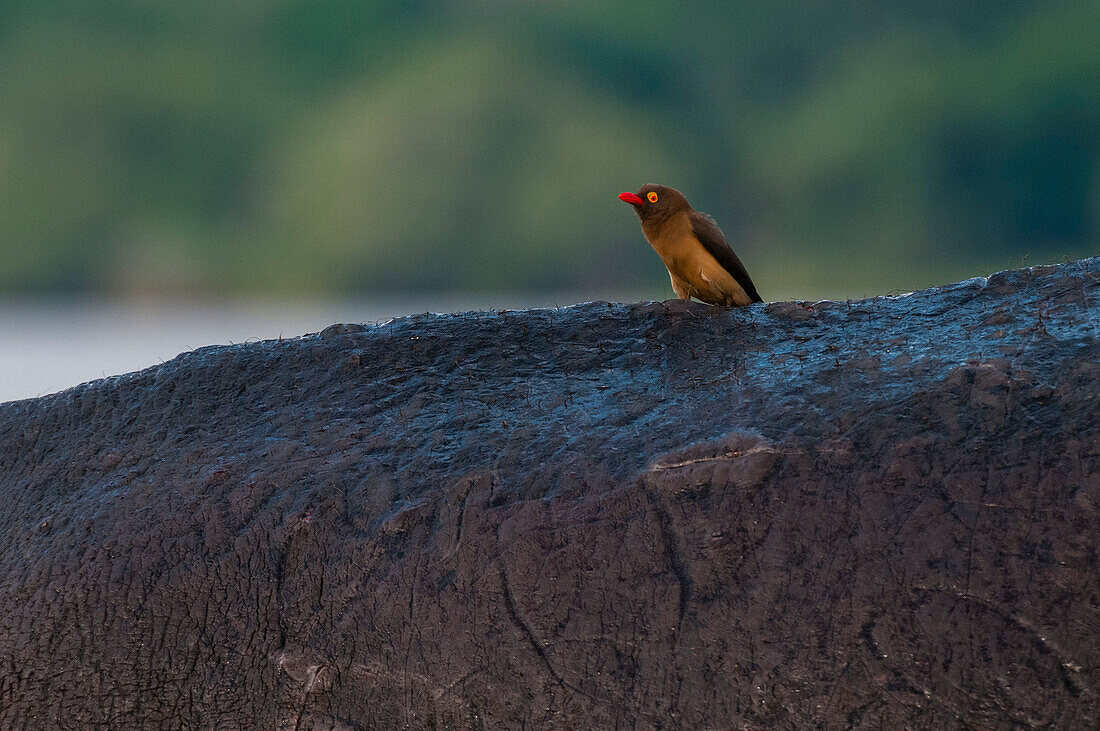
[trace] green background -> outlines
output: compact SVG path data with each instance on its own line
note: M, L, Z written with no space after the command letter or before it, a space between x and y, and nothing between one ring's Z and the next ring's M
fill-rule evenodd
M223 295L384 296L392 293L549 291L672 296L664 270L641 236L635 216L615 195L653 181L673 186L720 222L766 298L868 295L906 290L1013 266L1097 254L1100 199L1100 2L848 0L698 3L486 0L465 2L316 0L141 2L134 0L6 0L0 4L0 295Z

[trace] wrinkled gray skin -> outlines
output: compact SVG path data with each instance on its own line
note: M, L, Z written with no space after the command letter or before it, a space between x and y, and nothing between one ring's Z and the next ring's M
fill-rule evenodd
M416 316L377 326L336 326L300 339L201 349L140 373L98 381L53 396L0 405L0 728L337 728L1096 727L1100 722L1100 513L1100 259L1005 273L904 296L845 303L780 303L731 310L687 303L588 304L556 310Z

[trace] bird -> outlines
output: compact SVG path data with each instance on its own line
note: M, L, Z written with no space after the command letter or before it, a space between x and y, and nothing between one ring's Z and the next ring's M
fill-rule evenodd
M640 220L644 237L660 257L669 273L673 290L679 299L689 300L693 297L712 305L743 306L762 301L745 267L729 245L715 220L706 214L694 210L681 192L670 187L647 183L636 193L624 192L617 197L633 206Z

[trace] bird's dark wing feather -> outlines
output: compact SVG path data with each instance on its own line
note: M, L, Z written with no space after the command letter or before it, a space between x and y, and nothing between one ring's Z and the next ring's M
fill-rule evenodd
M730 247L717 223L710 216L693 210L689 215L693 231L695 235L705 248L745 291L752 302L761 302L762 300L744 266Z

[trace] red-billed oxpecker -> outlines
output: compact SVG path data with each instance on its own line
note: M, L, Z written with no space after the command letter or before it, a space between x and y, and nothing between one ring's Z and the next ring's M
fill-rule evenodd
M695 298L714 305L741 306L762 301L744 266L730 247L714 219L693 209L683 195L674 188L647 183L636 194L625 192L618 197L633 206L640 220L644 237L661 258L669 273L674 293L681 299Z

